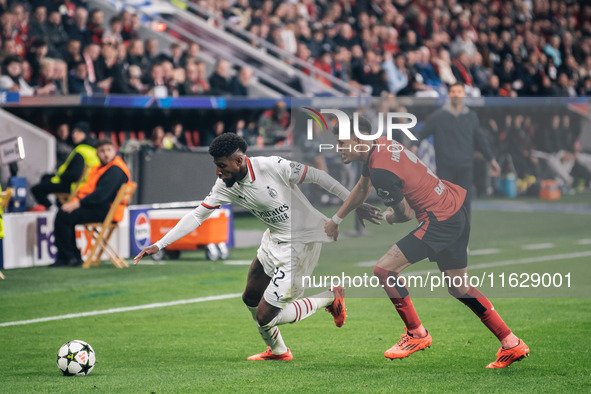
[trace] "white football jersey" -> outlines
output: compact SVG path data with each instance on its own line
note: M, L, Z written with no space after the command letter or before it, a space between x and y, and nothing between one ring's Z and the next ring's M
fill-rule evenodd
M272 239L278 242L329 242L333 241L324 233L324 223L329 220L325 215L316 210L300 190L297 185L304 180L308 167L300 163L291 161L277 156L246 158L248 172L245 178L231 187L227 187L221 179L217 180L210 193L203 201L202 205L211 211L226 203L238 204L245 208L262 221L268 226Z

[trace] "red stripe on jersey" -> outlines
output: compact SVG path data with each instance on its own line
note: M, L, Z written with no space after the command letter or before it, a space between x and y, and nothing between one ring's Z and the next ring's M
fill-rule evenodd
M303 175L302 176L298 184L301 184L304 180L307 173L308 168L307 164L304 169Z
M251 177L252 182L253 181L255 181L255 178L254 171L253 171L251 163L248 157L246 157L247 166Z
M220 205L216 206L211 206L203 202L202 201L201 205L209 209L216 209L220 208Z
M423 222L417 230L415 230L413 234L421 241L426 232L430 222L428 221L430 220L427 220Z

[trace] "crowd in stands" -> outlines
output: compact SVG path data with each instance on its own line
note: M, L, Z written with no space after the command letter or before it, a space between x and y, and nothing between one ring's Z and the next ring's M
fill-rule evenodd
M40 95L97 94L148 94L160 97L190 95L228 95L247 96L252 76L252 70L246 66L231 77L229 63L224 60L218 61L212 73L207 76L205 64L199 59L200 47L196 42L183 46L177 43L171 44L166 54L155 39L142 40L138 33L140 22L138 15L123 11L106 21L103 12L97 9L87 10L85 2L44 0L33 0L18 2L0 0L0 62L2 69L0 80L0 89L19 92L24 96Z
M564 96L587 95L591 93L591 3L571 0L473 0L469 1L451 0L300 0L296 1L244 0L227 1L199 0L197 4L307 62L309 66L294 65L309 73L314 66L375 96L402 95L444 96L447 87L457 81L463 82L474 95L499 96ZM199 58L200 46L196 43L171 45L166 55L154 39L143 40L138 36L139 16L124 11L106 21L103 12L97 9L88 10L84 1L31 0L19 2L0 0L1 54L2 73L0 88L28 95L82 94L111 93L169 95L247 95L253 72L248 67L230 76L231 64L221 59L209 76Z
M315 67L358 88L366 94L378 97L405 96L445 96L449 85L462 82L471 96L587 96L591 94L591 3L571 0L310 0L273 1L269 0L200 0L193 3L308 63L296 63L286 57L281 58L311 75ZM84 0L0 0L0 89L41 96L76 94L144 94L157 96L210 95L248 96L253 74L249 66L233 71L229 60L219 59L209 74L197 43L171 44L169 48L159 48L158 40L139 37L140 22L139 16L124 10L107 20L101 10L89 8ZM205 145L221 132L235 131L248 139L250 144L269 145L289 143L289 112L279 104L256 119L216 119L197 132L182 132L182 126L174 126L166 131L146 132L146 140L156 148L181 148ZM526 174L537 171L537 158L528 151L551 146L541 137L553 122L540 123L515 115L506 127L497 122L497 130L506 129L507 143L500 139L493 141L498 149L513 149L515 171ZM562 162L577 163L574 154L563 157ZM331 81L317 76L322 83L330 85ZM249 45L260 46L256 41L249 41Z
M585 1L563 0L355 0L328 1L322 0L273 1L269 0L238 0L234 1L192 0L198 5L288 52L334 76L362 88L373 96L394 95L444 95L446 87L458 81L464 83L473 95L500 96L566 96L587 95L591 93L591 3Z

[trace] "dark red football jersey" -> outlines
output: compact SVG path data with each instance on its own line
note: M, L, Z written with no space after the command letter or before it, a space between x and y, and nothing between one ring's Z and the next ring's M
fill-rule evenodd
M370 176L371 181L377 193L387 206L393 206L399 203L404 197L414 211L419 222L427 220L432 214L436 220L443 221L455 214L463 205L466 194L466 190L457 185L438 178L436 174L423 163L408 149L395 141L389 141L384 136L375 141L368 160L363 170L363 176Z

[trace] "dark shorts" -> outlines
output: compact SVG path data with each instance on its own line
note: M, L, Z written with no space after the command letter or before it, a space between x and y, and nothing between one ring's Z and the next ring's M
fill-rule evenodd
M466 208L463 206L458 212L446 220L439 222L436 218L431 215L428 220L421 222L417 228L399 241L396 244L407 259L412 264L427 258L431 261L437 262L439 269L443 271L450 269L459 269L467 267L467 252L470 230L470 226L467 216Z

